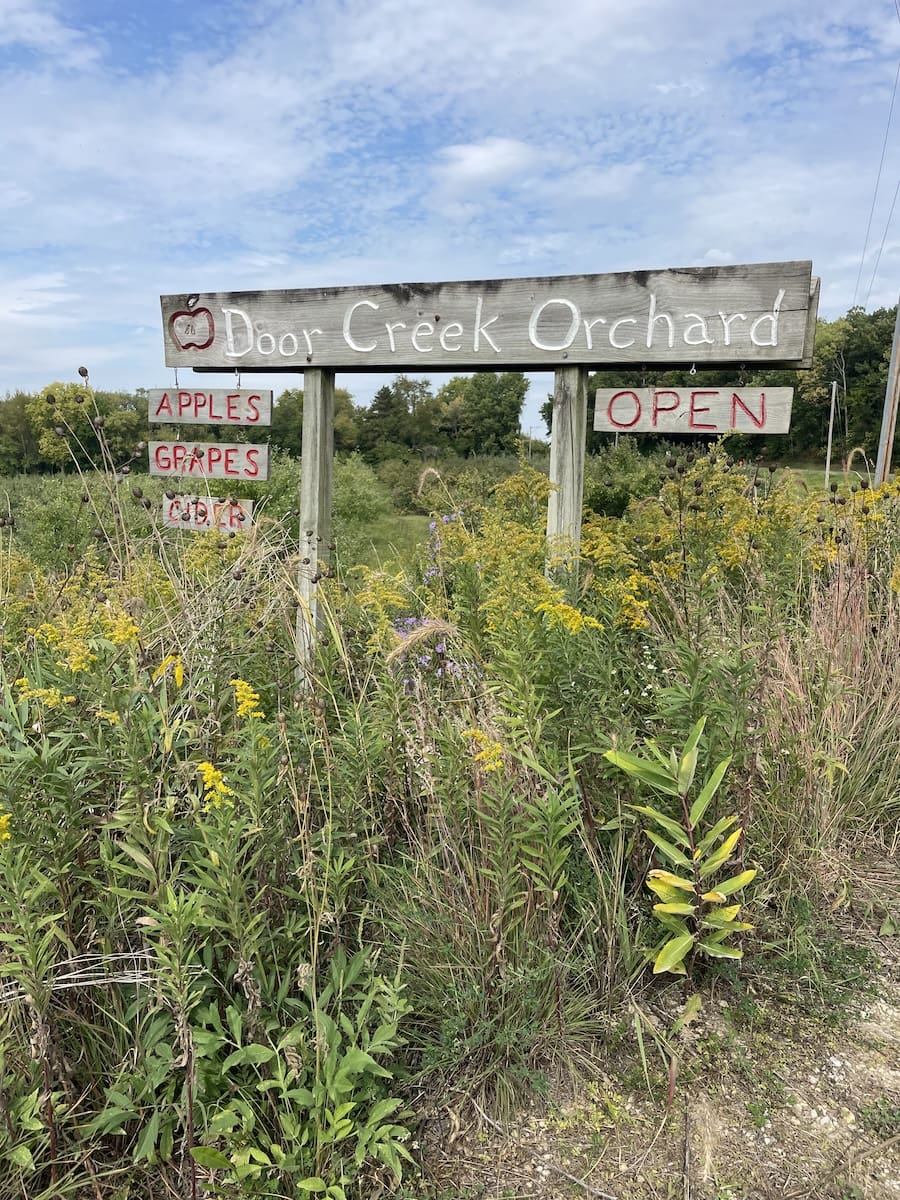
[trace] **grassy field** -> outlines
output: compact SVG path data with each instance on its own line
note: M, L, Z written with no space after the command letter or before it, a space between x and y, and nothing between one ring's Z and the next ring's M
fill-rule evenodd
M546 476L524 464L511 474L471 466L412 500L433 512L398 513L389 486L359 459L337 464L334 562L314 561L297 529L297 464L277 461L254 527L234 537L161 528L162 481L128 476L21 478L0 482L0 791L0 1196L134 1198L179 1195L368 1197L399 1186L408 1196L466 1194L421 1173L422 1130L495 1129L536 1097L581 1095L580 1138L667 1122L676 1072L686 1140L700 1103L712 1110L726 1072L728 1103L744 1112L709 1150L717 1170L693 1183L701 1200L752 1196L725 1177L747 1125L788 1098L754 1073L797 1069L766 1054L757 1033L786 1013L845 1023L877 972L878 939L896 931L900 713L900 499L896 486L825 494L807 476L765 472L757 489L719 454L691 451L648 462L626 451L589 466L589 497L578 563L545 563ZM325 618L311 667L300 671L295 641L298 571L314 575ZM666 1167L629 1174L629 1197L658 1197ZM852 1101L857 1121L894 1127L861 1084ZM862 928L872 936L865 956L852 945ZM733 1075L754 1081L746 1105ZM625 1195L615 1170L600 1184Z

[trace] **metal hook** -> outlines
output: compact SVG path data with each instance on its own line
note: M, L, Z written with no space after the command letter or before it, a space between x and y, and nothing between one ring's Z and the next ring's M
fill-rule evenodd
M647 388L647 370L646 365L642 365L641 370L641 388Z
M235 371L238 391L241 387L241 373L239 368L236 368Z
M178 374L178 369L176 365L174 369L175 385L176 391L180 390Z
M738 383L740 387L744 387L746 380L746 364L742 363L740 365L739 372Z
M696 367L695 363L692 363L689 373L689 375L693 377L697 374Z

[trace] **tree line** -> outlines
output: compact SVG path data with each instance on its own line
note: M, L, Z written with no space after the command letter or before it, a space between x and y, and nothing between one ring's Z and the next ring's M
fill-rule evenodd
M795 393L790 434L766 437L730 436L729 447L733 453L792 459L822 458L826 448L832 380L838 383L838 410L834 435L835 455L844 457L859 446L871 459L877 448L896 309L880 309L870 313L855 307L834 321L819 321L812 367L806 371L753 371L740 380L735 368L699 371L693 378L685 370L644 373L632 369L592 374L589 387L588 450L597 450L611 435L593 433L593 395L596 387L675 386L719 386L742 382L749 386L794 386ZM357 452L373 464L395 459L507 454L516 448L528 380L519 372L485 373L456 377L434 390L430 382L401 375L380 388L367 406L356 405L350 392L338 387L335 398L335 451ZM82 384L50 384L38 394L16 392L0 400L0 474L48 471L67 467L74 457L84 468L96 461L98 417L112 462L132 461L138 469L146 458L135 449L150 439L210 440L210 426L148 426L146 392L88 392ZM301 453L303 390L285 389L274 403L271 428L233 430L234 440L267 441L297 457ZM541 410L549 434L552 412L552 397ZM649 449L656 439L646 435L640 442Z

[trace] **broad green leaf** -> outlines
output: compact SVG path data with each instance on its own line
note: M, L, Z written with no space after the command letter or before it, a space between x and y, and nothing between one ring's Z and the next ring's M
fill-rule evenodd
M694 882L686 878L678 876L662 869L652 869L648 874L648 879L658 880L672 887L693 893L695 890Z
M690 842L682 826L676 821L666 816L653 807L644 805L629 805L632 809L649 817L674 838L676 842L686 847L690 847Z
M716 839L722 835L725 831L737 822L737 816L733 815L720 819L697 844L694 855L695 860L699 858L706 852Z
M719 786L732 760L728 757L718 764L715 768L691 807L689 814L689 818L692 828L696 828L705 813Z
M276 1051L270 1047L259 1044L252 1044L235 1051L224 1060L221 1070L226 1071L237 1065L250 1064L257 1065L270 1062L276 1055Z
M134 1161L139 1162L144 1159L153 1162L156 1158L156 1146L158 1138L160 1122L160 1112L157 1108L153 1113L138 1141L134 1154Z
M741 889L753 880L757 874L757 869L749 869L736 876L717 884L716 889L718 894L726 897Z
M702 1002L701 996L697 993L693 993L687 1000L681 1013L674 1023L669 1036L674 1037L692 1020L696 1017L700 1010Z
M35 1165L32 1154L28 1146L24 1144L19 1144L8 1151L8 1157L10 1161L20 1168L30 1171L35 1171Z
M674 796L678 794L677 782L660 767L648 761L622 751L608 750L604 756L616 766L665 794Z
M669 930L674 934L681 936L691 936L687 926L681 918L671 914L665 913L657 913L656 918L660 925Z
M671 972L680 965L682 961L693 945L694 941L693 935L689 934L674 937L664 944L654 963L653 973L657 974L667 972Z
M681 851L651 830L645 830L646 835L653 843L674 865L688 867L691 865L689 858Z
M713 873L730 858L742 834L743 829L736 829L705 862L701 861L699 868L699 874L701 878Z
M686 916L693 915L696 911L696 906L682 902L677 902L673 903L664 903L652 905L654 913L665 913Z
M704 921L710 924L720 924L735 920L742 905L738 903L722 908L711 909L703 914Z
M719 943L705 939L699 941L699 948L712 957L738 960L743 957L743 951L737 948L725 946Z
M216 1170L230 1170L232 1165L229 1158L221 1152L211 1147L203 1146L192 1146L190 1152L192 1157L200 1166Z
M706 717L702 717L694 726L685 745L681 760L678 767L678 782L680 794L685 795L692 785L698 760L698 751L699 742L706 724Z
M326 1192L327 1184L319 1177L308 1177L305 1179L297 1181L296 1186L303 1191L314 1193Z

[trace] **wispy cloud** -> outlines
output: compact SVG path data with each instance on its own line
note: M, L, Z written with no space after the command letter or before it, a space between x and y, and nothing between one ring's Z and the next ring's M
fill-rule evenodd
M94 353L109 386L149 385L163 377L157 303L160 292L590 271L810 256L825 279L823 295L831 313L850 304L900 42L900 26L891 0L860 6L857 0L762 0L743 6L657 0L569 0L459 0L453 5L423 5L414 0L164 0L120 12L85 0L0 0L0 351L0 390L39 386ZM888 236L871 302L893 303L898 250ZM888 194L900 171L900 133L894 131L884 169ZM890 194L875 209L879 245Z

